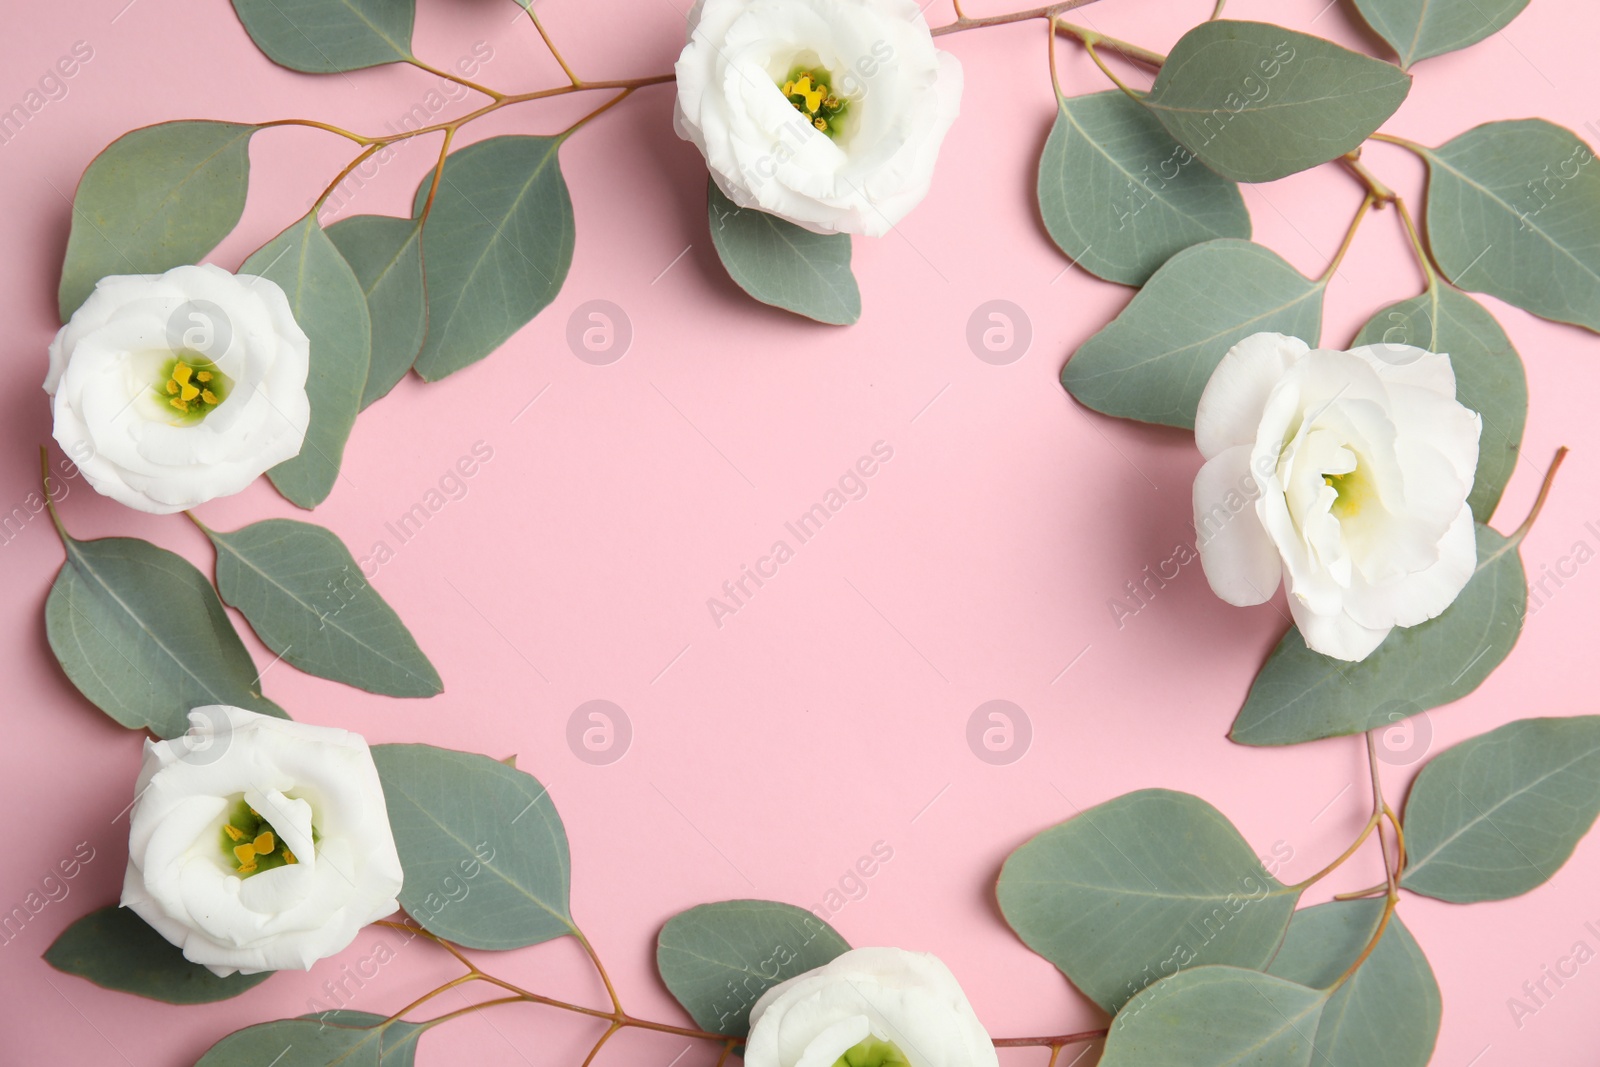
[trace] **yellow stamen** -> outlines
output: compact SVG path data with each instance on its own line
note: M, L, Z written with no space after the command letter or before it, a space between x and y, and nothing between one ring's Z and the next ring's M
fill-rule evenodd
M253 869L255 865L256 850L253 844L248 842L234 847L233 852L241 865L241 871L246 866Z
M223 825L223 830L232 841L238 842L244 840L246 835L243 831L229 823Z
M187 403L183 400L175 397L169 401L170 405L181 412L187 412L188 408Z
M827 120L821 117L818 117L813 120L813 125L818 131L826 132L828 128Z
M827 86L814 86L809 74L803 76L797 80L786 83L784 90L786 96L799 96L804 98L806 105L806 110L813 113L820 107L823 100L828 94Z
M185 402L193 400L199 396L201 391L198 387L189 384L185 384L181 386L180 396Z
M270 830L263 832L256 837L253 843L254 852L259 855L267 855L272 853L276 847L274 834Z
M286 847L283 852L285 863L291 865L299 862L292 852Z
M211 390L207 389L201 392L200 397L206 404L214 406L219 402L215 394Z
M192 368L181 360L175 364L172 376L173 380L177 382L181 385L187 385L193 372Z
M208 371L203 370L196 373L195 377L199 382L204 383L210 382L212 379L212 374Z
M170 394L177 394L180 388L177 382L169 379L166 384L166 392Z

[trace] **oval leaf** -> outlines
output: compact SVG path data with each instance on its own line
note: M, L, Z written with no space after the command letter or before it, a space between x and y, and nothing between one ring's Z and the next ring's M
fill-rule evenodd
M1419 945L1396 915L1391 917L1377 946L1351 978L1331 994L1315 1034L1315 1063L1321 1067L1426 1067L1432 1055L1440 1024L1442 1001L1435 977ZM1327 989L1342 976L1370 942L1385 904L1380 900L1333 901L1297 912L1282 946L1267 972L1314 989Z
M759 900L737 900L696 906L669 919L659 935L656 957L658 969L668 989L703 1030L743 1038L749 1030L749 1010L767 989L790 978L823 965L850 949L849 944L828 924L810 912L788 904Z
M708 189L708 213L713 244L731 278L755 299L826 324L845 325L858 321L861 311L860 291L850 269L851 241L848 234L817 234L777 217L755 209L741 209L722 193L713 182Z
M322 527L278 518L259 522L230 533L205 530L217 550L216 581L223 600L240 611L266 646L299 670L380 694L401 697L430 697L443 691L441 679L395 612L368 583L361 568L338 537Z
M483 949L510 949L535 944L577 932L570 916L570 858L565 830L545 788L530 775L485 756L413 744L392 744L373 747L403 870L402 907L425 929L460 945Z
M1438 617L1410 628L1396 628L1366 659L1354 664L1311 651L1295 627L1280 641L1257 676L1228 736L1246 745L1284 745L1372 730L1451 702L1475 690L1509 654L1520 633L1527 602L1527 583L1516 546L1491 528L1477 526L1478 570L1454 603Z
M1184 793L1153 789L1128 794L1091 809L1034 837L1005 860L996 891L1005 919L1028 946L1062 970L1083 993L1112 1014L1147 985L1182 968L1208 963L1263 968L1278 948L1301 891L1283 885L1266 872L1246 841L1221 813L1201 799Z
M131 911L112 905L91 912L65 929L44 954L44 960L57 970L82 977L104 988L174 1004L197 1004L229 999L251 989L272 976L272 972L219 977L207 968L185 959L180 948L173 945Z
M558 162L559 137L503 136L481 141L448 156L435 201L424 226L423 255L427 265L427 336L414 366L423 378L433 382L484 358L547 306L561 289L572 260L576 227L568 190ZM420 217L432 183L432 171L417 189L413 214Z
M1187 970L1158 982L1141 992L1112 1022L1098 1067L1237 1067L1247 1064L1263 1067L1305 1067L1313 1061L1313 1038L1326 1002L1325 994L1277 977L1230 966L1209 966Z
M413 220L371 215L347 218L328 227L326 233L352 269L366 297L371 323L371 360L361 405L363 409L387 394L413 366L426 332L427 316L420 226Z
M342 72L410 59L416 0L233 0L234 10L257 47L274 62L289 69L311 73Z
M1172 50L1143 101L1173 136L1219 174L1239 182L1268 182L1319 165L1355 149L1399 108L1409 91L1411 78L1392 65L1355 53L1323 39L1270 24L1219 19L1205 22L1185 34Z
M222 703L284 718L283 710L260 695L258 672L207 578L185 559L140 539L118 538L78 541L62 533L67 559L52 585L45 608L47 638L65 673L84 696L118 722L132 729L149 729L161 739L185 734L190 709Z
M1426 222L1431 248L1443 272L1459 287L1492 295L1542 317L1600 330L1600 171L1588 146L1571 131L1540 119L1486 123L1436 148L1422 150L1429 170Z
M1469 503L1478 522L1488 522L1514 469L1526 421L1528 394L1523 363L1503 330L1487 310L1460 291L1441 283L1420 295L1384 308L1360 330L1354 345L1406 344L1450 355L1457 382L1457 400L1483 417L1478 464Z
M1504 28L1527 6L1529 0L1355 0L1356 6L1365 20L1395 51L1403 67L1409 67L1418 61L1469 46Z
M1199 397L1222 356L1242 338L1264 330L1297 336L1315 347L1320 336L1324 281L1306 279L1273 252L1260 245L1233 239L1218 239L1184 249L1159 268L1123 311L1079 348L1061 372L1062 385L1081 403L1104 414L1192 429Z
M1106 280L1139 286L1175 253L1200 242L1223 237L1249 239L1251 221L1237 186L1195 162L1195 156L1176 142L1150 113L1118 89L1060 100L1057 116L1040 160L1037 193L1045 227L1059 248L1087 271Z
M87 168L74 197L71 226L59 289L59 313L64 323L104 276L159 273L176 266L198 262L226 236L239 221L245 204L249 168L248 143L257 126L209 121L178 121L136 129L120 137L100 153Z
M277 283L285 292L296 320L310 340L310 368L307 384L311 413L310 425L300 455L273 468L267 474L282 495L301 508L311 509L327 498L337 480L343 452L361 404L370 360L371 326L365 295L354 273L318 223L314 211L250 256L241 267L240 275L261 275Z
M1504 899L1525 893L1549 880L1572 853L1600 813L1600 716L1524 719L1456 745L1429 762L1417 776L1407 800L1404 821L1409 856L1401 885L1417 893L1457 903Z
M355 1011L328 1011L293 1019L263 1023L237 1031L212 1046L195 1067L409 1067L414 1061L416 1043L426 1026Z

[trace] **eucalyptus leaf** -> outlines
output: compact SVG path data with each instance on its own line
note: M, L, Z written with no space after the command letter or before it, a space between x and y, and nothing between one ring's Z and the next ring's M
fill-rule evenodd
M1515 544L1487 526L1477 526L1478 569L1453 604L1437 617L1412 627L1394 629L1369 657L1353 664L1312 651L1293 627L1276 646L1258 675L1228 735L1236 742L1249 745L1284 745L1372 730L1451 702L1475 690L1509 654L1520 633L1527 602L1527 580Z
M998 902L1009 925L1028 946L1059 968L1086 995L1112 1014L1148 984L1187 967L1211 963L1264 968L1279 946L1301 891L1274 880L1229 820L1204 800L1184 793L1149 788L1118 797L1039 834L1012 853L1003 866L997 886Z
M233 0L234 10L257 47L275 63L296 71L311 73L344 72L412 58L411 39L415 14L415 0Z
M484 949L507 949L532 945L577 932L570 915L570 856L564 828L545 788L530 775L485 756L413 744L391 744L372 747L405 877L399 900L406 912L428 931L463 946Z
M1037 193L1044 225L1059 248L1087 271L1106 280L1139 286L1178 251L1204 241L1224 237L1249 239L1252 223L1237 186L1197 162L1194 155L1176 142L1147 110L1118 89L1060 100L1057 115L1040 160Z
M1080 403L1109 415L1192 429L1199 398L1217 364L1231 347L1245 337L1264 330L1297 336L1315 347L1321 334L1322 300L1327 280L1308 280L1267 247L1236 239L1219 239L1198 244L1177 253L1159 269L1114 320L1084 342L1062 370L1061 383Z
M1492 295L1542 317L1600 330L1600 172L1591 149L1572 131L1540 119L1490 122L1474 128L1435 149L1421 149L1429 171L1426 223L1431 249L1443 272L1459 287Z
M84 978L106 989L128 993L172 1004L197 1004L224 1000L240 995L269 978L273 972L219 977L207 968L185 959L180 948L170 943L132 911L111 904L90 913L69 925L44 953L44 960L57 970Z
M1451 286L1441 283L1419 295L1384 308L1363 327L1353 343L1357 345L1404 344L1449 354L1457 383L1457 400L1481 415L1483 422L1477 469L1469 500L1476 520L1486 523L1493 514L1516 463L1526 421L1528 395L1526 377L1521 359L1503 329L1484 307Z
M669 919L660 933L656 952L657 967L667 988L703 1030L742 1038L748 1033L750 1009L767 989L792 977L824 965L851 948L830 925L801 907L765 900L736 900L696 906Z
M1404 820L1408 858L1401 885L1417 893L1456 903L1508 899L1547 882L1567 860L1600 813L1600 716L1522 719L1452 747L1430 761L1416 777L1407 801Z
M296 320L310 340L310 368L306 387L310 402L310 425L300 454L272 468L267 474L283 496L301 508L311 509L328 497L338 477L344 449L362 401L370 363L371 325L365 295L352 269L318 223L315 210L253 254L241 265L240 274L265 276L283 289Z
M413 366L427 331L427 315L420 225L413 220L362 214L329 225L326 232L352 269L366 297L371 323L371 360L361 405L363 409L387 394Z
M105 275L158 274L176 266L198 262L232 230L242 215L247 191L249 167L248 142L259 126L209 121L176 121L136 129L115 140L88 165L74 197L71 226L58 294L60 318L65 322Z
M1247 1064L1263 1067L1308 1067L1314 1054L1313 1039L1327 1000L1324 993L1264 973L1230 966L1203 966L1181 972L1149 986L1113 1019L1098 1067L1240 1067Z
M757 300L827 324L846 325L858 321L861 311L860 292L850 267L851 241L849 234L817 234L758 209L739 207L711 182L708 189L708 212L712 242L731 278Z
M1332 992L1315 1034L1315 1063L1322 1067L1427 1067L1439 1032L1442 1004L1439 988L1422 950L1396 914L1392 915L1372 953L1343 985ZM1282 947L1268 969L1270 974L1316 989L1328 990L1359 957L1375 933L1384 908L1383 899L1330 902L1296 912Z
M439 675L391 607L372 588L355 559L336 535L320 526L273 518L227 533L204 529L217 550L216 581L223 600L240 611L266 646L295 668L372 692L396 697L430 697L444 691Z
M414 1061L416 1043L426 1026L355 1011L328 1011L293 1019L262 1023L232 1033L210 1048L195 1067L409 1067Z
M1529 0L1355 0L1355 5L1365 20L1395 51L1403 67L1409 67L1421 60L1470 46L1504 28L1527 6Z
M1410 89L1411 78L1390 64L1348 50L1324 39L1264 23L1217 19L1201 23L1176 42L1143 102L1174 137L1216 172L1235 181L1268 182L1325 163L1356 148L1400 107Z
M67 676L85 697L122 725L132 729L148 729L163 739L185 734L190 709L222 703L285 718L283 711L260 695L259 674L207 578L184 558L139 539L115 538L79 541L61 531L67 557L52 586L45 605L46 638Z
M500 136L476 143L447 156L434 204L424 226L423 253L427 271L428 330L414 367L425 380L434 381L483 359L555 299L571 265L575 236L575 223L569 193L558 162L561 137ZM431 170L416 190L413 215L420 218L432 184Z

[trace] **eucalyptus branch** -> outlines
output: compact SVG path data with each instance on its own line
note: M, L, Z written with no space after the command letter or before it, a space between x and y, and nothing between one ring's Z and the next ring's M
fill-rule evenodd
M1534 503L1524 521L1507 539L1509 547L1516 547L1525 538L1542 512L1552 487L1556 475L1570 450L1565 446L1560 446L1557 451L1544 477Z
M1108 1035L1109 1028L1098 1029L1053 1036L992 1039L992 1044L997 1048L1044 1047L1052 1049L1054 1055L1067 1045L1086 1043L1101 1039Z
M1319 280L1325 282L1331 278L1337 270L1351 247L1362 222L1378 201L1375 195L1370 190L1358 209L1329 265Z
M1398 889L1399 865L1391 861L1388 839L1379 831L1379 839L1386 870L1385 901L1382 913L1372 936L1360 954L1328 989L1330 996L1355 975L1379 944L1396 909L1399 897ZM1392 812L1383 796L1375 732L1371 731L1366 737L1375 808L1378 812ZM1398 820L1395 827L1399 834Z
M1057 32L1076 39L1086 46L1104 44L1120 54L1126 59L1158 69L1165 63L1167 57L1160 53L1109 35L1070 23L1057 18L1054 22Z
M499 100L504 98L506 94L435 67L415 57L407 57L406 62L415 67L445 80L488 96L492 99Z
M570 80L571 85L576 89L585 85L569 65L542 24L533 6L533 0L528 0L524 7L538 33L553 57Z
M935 36L998 25L1008 24L1040 18L1050 19L1094 2L1096 0L1062 0L1056 3L1027 10L977 18L969 18L962 15L958 6L957 10L958 18L952 23L932 28L931 34Z

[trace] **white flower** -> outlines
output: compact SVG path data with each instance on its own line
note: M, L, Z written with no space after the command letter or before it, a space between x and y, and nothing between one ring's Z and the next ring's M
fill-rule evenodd
M162 274L105 277L52 341L45 390L53 398L54 436L94 488L132 508L162 515L238 492L266 470L299 454L310 417L306 387L310 346L279 286L264 277L236 276L212 265L180 266Z
M361 927L396 910L402 873L376 768L364 738L344 730L301 724L219 704L192 710L190 732L171 741L147 742L131 815L130 854L121 901L195 962L220 975L306 967L349 946Z
M959 110L963 73L956 58L934 47L928 26L913 0L698 0L690 15L690 40L676 64L677 94L675 125L680 136L699 147L719 188L737 205L766 211L818 233L846 232L876 236L886 232L926 196L940 144Z
M890 948L864 948L848 951L826 965L771 987L754 1005L744 1058L747 1067L904 1067L996 1067L998 1060L993 1044L951 971L933 955Z
M1219 362L1199 402L1195 426L1198 447L1206 459L1192 491L1202 566L1216 595L1237 606L1265 603L1286 580L1291 613L1309 648L1332 657L1357 662L1372 652L1394 627L1412 626L1436 616L1452 603L1476 570L1475 525L1467 499L1474 480L1482 420L1455 399L1455 375L1448 356L1392 343L1349 351L1310 350L1300 339L1262 332L1242 340Z

